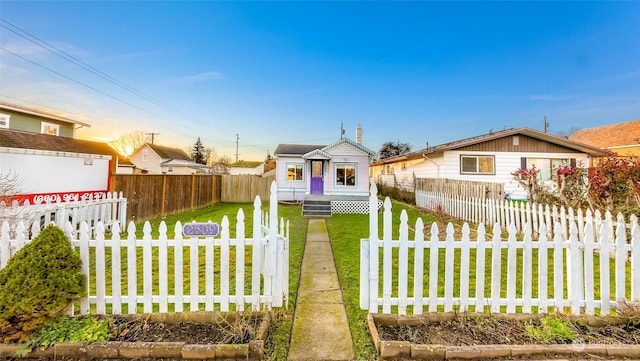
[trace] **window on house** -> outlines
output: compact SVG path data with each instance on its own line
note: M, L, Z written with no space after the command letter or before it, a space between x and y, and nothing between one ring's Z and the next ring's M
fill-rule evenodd
M173 173L173 167L171 166L169 166L167 171L171 173L172 171Z
M336 186L352 186L350 187L356 186L356 170L357 165L354 163L336 163L335 168L335 172Z
M302 163L287 163L287 180L290 181L300 181L304 180L303 176L304 172L304 164Z
M495 174L495 156L478 156L464 155L460 157L460 170L461 174Z
M386 170L386 174L394 174L394 164L388 164L385 166Z
M406 171L407 167L407 163L406 162L402 162L401 165L401 169L402 171Z
M11 115L5 114L0 114L0 128L9 128L10 116Z
M526 165L526 169L531 169L534 165L539 171L537 179L543 181L552 179L553 171L558 168L565 165L575 165L576 161L573 159L565 158L567 159L563 159L529 158L523 158L524 160L522 165Z
M41 125L41 133L44 134L55 135L59 135L59 124L48 123L46 122L42 122Z
M149 159L149 150L145 148L144 150L143 148L142 159L144 161L148 161Z

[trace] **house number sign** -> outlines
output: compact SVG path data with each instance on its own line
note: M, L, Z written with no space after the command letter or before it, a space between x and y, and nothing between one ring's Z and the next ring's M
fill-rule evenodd
M186 236L211 236L216 237L220 232L220 227L218 223L213 223L209 222L205 223L199 223L191 222L193 223L188 223L183 226L183 234Z

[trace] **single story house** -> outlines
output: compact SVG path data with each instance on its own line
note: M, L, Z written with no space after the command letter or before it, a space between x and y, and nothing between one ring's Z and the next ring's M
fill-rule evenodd
M414 190L416 178L434 178L473 181L504 184L505 197L513 199L526 199L526 192L513 178L512 173L521 168L531 168L534 164L540 171L539 180L550 180L554 168L563 165L576 165L586 167L590 165L590 158L602 156L606 153L598 147L577 142L526 127L515 129L507 129L422 149L405 154L381 160L371 165L371 176L374 181L384 184L394 186L400 185L407 190Z
M640 120L631 121L607 125L591 128L582 129L578 130L568 137L570 140L609 150L620 156L640 156Z
M227 168L227 174L234 175L256 175L261 176L264 172L264 162L258 161L244 161L240 160L242 161L237 161L228 165Z
M183 150L176 148L167 147L149 143L145 143L133 152L129 159L144 174L168 174L189 175L204 172L208 169L206 165L195 163L189 155Z
M279 144L275 150L274 155L276 162L276 178L278 199L286 201L302 201L314 199L322 199L326 202L341 200L350 200L367 201L369 193L369 167L370 159L375 153L361 144L361 137L358 137L359 143L343 136L343 138L331 144L325 145Z

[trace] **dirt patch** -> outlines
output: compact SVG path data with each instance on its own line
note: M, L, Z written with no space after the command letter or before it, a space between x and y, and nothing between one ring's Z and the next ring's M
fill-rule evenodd
M168 323L142 319L133 320L125 317L113 316L110 323L112 337L107 341L142 342L185 342L191 344L240 344L247 343L255 338L261 319L241 318L231 321L222 320L210 323L188 321L175 323Z
M613 325L591 326L584 322L576 321L567 321L568 328L575 333L568 337L551 337L544 339L531 337L531 332L526 330L533 328L542 329L541 319L527 320L501 319L490 317L470 317L460 316L451 320L433 321L425 320L417 324L392 326L378 326L378 331L381 340L398 341L407 341L413 344L433 344L459 346L492 345L500 344L505 345L540 344L569 344L573 343L598 344L640 344L640 323L625 323Z

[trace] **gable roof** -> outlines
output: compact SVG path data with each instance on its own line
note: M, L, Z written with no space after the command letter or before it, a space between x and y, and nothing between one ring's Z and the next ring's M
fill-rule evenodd
M175 159L176 160L183 160L193 162L192 158L184 151L180 149L176 148L167 147L149 143L145 143L133 152L131 156L132 156L142 150L143 148L148 147L158 155L163 161Z
M345 137L327 146L322 149L323 151L327 152L331 149L341 145L343 144L347 144L371 156L375 155L377 153L356 142L350 139Z
M81 139L41 134L14 130L0 129L0 147L27 149L49 151L89 154L102 155L117 156L121 159L124 159L118 152L106 143L91 141Z
M325 145L313 145L291 144L279 144L276 148L274 152L274 156L282 155L289 156L301 156L312 151L317 149L321 149L325 147Z
M640 119L632 121L578 130L568 137L570 140L603 148L609 148L625 146L640 146Z
M0 101L0 109L4 109L13 111L25 114L28 114L46 118L63 122L67 123L80 125L86 127L91 127L90 124L71 119L56 113L49 111L28 107L21 105L4 102Z
M290 144L279 144L274 152L274 156L298 156L306 158L314 156L329 157L325 159L330 159L331 157L328 153L329 150L343 144L347 144L371 156L376 153L360 144L346 137L328 145L312 145Z
M485 142L516 135L522 135L575 150L581 152L586 153L591 156L604 156L605 152L601 149L591 145L584 144L567 139L568 138L553 135L529 128L525 127L524 128L510 129L503 130L463 139L431 147L425 148L409 153L380 160L377 164L384 163L390 163L403 160L419 158L425 155L454 150Z

